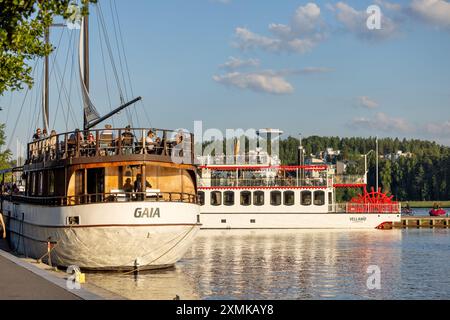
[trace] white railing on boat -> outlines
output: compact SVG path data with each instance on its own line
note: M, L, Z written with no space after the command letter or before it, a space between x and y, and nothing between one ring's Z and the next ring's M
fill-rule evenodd
M362 184L366 184L366 181L365 176L361 175L335 175L333 176L334 180L334 184L336 184L341 185L339 184L345 185Z
M199 181L199 187L328 187L327 183L327 179L323 178L309 178L305 179L287 178L281 178L247 179L225 178L200 178Z
M361 204L355 203L339 203L335 204L329 204L328 209L329 213L382 213L401 214L401 203L384 204L372 203Z

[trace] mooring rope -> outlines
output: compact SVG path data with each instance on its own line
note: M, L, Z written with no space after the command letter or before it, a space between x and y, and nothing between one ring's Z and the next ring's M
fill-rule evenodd
M182 238L178 240L175 244L156 258L147 264L143 266L139 266L136 268L130 271L122 273L125 275L137 272L141 269L151 265L153 263L158 260L162 257L164 256L173 249L181 242L195 229L196 225L193 225L182 237ZM180 236L181 235L177 235L176 237L167 242L163 245L162 244L161 248L167 244L171 242ZM141 256L144 257L152 253L154 251L151 251Z

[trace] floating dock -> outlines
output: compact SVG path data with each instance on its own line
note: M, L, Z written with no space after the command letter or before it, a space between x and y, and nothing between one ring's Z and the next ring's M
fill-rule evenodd
M420 217L409 216L407 217L402 217L401 222L397 222L393 223L393 228L401 229L412 228L449 228L450 224L450 217Z

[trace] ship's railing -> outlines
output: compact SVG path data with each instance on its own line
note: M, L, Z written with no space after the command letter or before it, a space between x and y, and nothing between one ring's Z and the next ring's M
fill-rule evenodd
M329 205L329 212L332 213L384 213L397 214L401 213L401 203L383 204L369 203L365 204L349 203L338 203Z
M138 202L136 201L145 202L180 202L184 203L197 204L198 200L196 195L187 193L173 192L117 192L115 193L101 193L71 196L39 197L30 197L19 194L2 194L2 198L10 198L12 200L41 205L52 206L69 206L104 203L109 203Z
M366 184L366 181L365 176L361 175L335 175L334 178L334 184L350 185L355 184Z
M29 143L27 151L27 163L33 163L74 158L101 157L108 157L124 155L143 154L177 157L184 163L194 163L194 157L193 148L194 138L192 134L180 131L158 129L128 128L123 129L101 129L85 131L77 131L54 135ZM149 140L148 136L149 132L153 133Z
M309 178L305 179L287 178L283 178L245 179L223 178L200 178L199 181L199 186L202 187L267 187L327 187L327 179L323 178Z
M198 161L202 166L209 165L243 165L247 164L260 165L278 165L282 162L276 157L272 157L267 154L253 154L249 154L241 155L226 155L210 156L212 155L206 156L198 157Z

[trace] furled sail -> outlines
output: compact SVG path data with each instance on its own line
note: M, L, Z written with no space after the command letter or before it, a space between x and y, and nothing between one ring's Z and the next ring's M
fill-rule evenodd
M84 71L85 70L84 65L85 61L84 60L84 20L83 18L80 32L79 53L79 59L80 77L81 83L82 93L84 108L84 112L86 120L89 123L93 121L98 120L100 117L98 112L91 100L88 90L84 81L85 76Z

